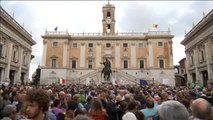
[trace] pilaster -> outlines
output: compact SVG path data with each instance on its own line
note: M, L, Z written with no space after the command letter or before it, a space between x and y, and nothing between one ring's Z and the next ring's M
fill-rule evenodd
M17 79L14 79L18 81L14 81L15 83L19 82L17 83L21 82L21 73L23 61L23 48L21 48L21 46L18 47L19 51L18 49L19 53L19 61L18 59L19 63L17 75Z
M196 82L200 82L201 80L200 71L199 73L198 66L199 62L198 55L198 46L196 46L194 50L194 63L196 75Z
M66 68L67 66L67 51L68 41L64 41L64 45L63 54L63 67Z
M121 44L117 43L115 45L115 66L116 68L120 68L120 45Z
M133 68L136 68L136 62L137 64L136 57L136 47L135 43L131 43L131 59L130 63L131 61L131 66L129 67Z
M153 68L154 67L153 58L153 50L152 41L150 40L148 40L148 47L149 55L148 59L150 68Z
M169 62L170 60L170 66L168 67L173 68L173 50L172 43L174 42L170 41L169 42L169 51L170 55L169 53L170 58Z
M80 68L86 67L85 66L85 58L86 60L85 55L85 48L86 50L85 46L86 48L85 43L81 43L80 46Z
M11 63L12 53L13 43L11 42L9 42L9 46L8 55L8 63L6 67L6 80L4 81L9 82L10 82L9 74L10 72L10 67Z
M212 55L211 57L212 53L211 49L212 50L211 48L211 43L212 45L211 40L213 38L209 38L207 42L205 43L205 47L206 61L207 66L208 78L209 80L213 80L213 72L211 68L211 61L213 61L212 59Z
M47 52L47 41L45 40L43 40L43 51L42 62L42 66L46 66L46 58L47 54L46 56Z

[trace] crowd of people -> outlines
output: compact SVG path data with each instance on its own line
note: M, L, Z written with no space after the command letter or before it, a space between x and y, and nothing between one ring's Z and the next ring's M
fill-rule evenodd
M76 120L213 120L213 87L201 88L197 87L193 88L183 87L172 87L161 85L156 86L150 85L144 86L134 85L116 86L107 84L88 86L79 84L71 85L52 84L48 86L23 86L19 85L9 86L0 86L0 119L5 120Z

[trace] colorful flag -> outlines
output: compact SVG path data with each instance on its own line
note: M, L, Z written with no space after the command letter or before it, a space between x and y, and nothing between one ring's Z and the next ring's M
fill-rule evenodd
M191 82L189 87L192 88L196 87L195 86L195 83Z
M153 28L157 28L158 26L158 24L153 24Z
M117 82L116 78L113 78L112 83L114 85L118 85Z
M141 86L145 86L148 85L147 81L145 80L140 80L140 84Z
M65 82L66 81L62 78L58 78L58 81L56 81L60 84L64 84Z

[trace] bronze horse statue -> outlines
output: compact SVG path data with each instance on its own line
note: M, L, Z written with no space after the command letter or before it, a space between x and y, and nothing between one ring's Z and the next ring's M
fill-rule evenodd
M101 78L103 73L104 75L104 80L106 81L110 81L110 76L111 78L110 74L111 76L112 72L110 68L106 69L104 69L101 73Z
M101 73L101 77L102 79L102 74L104 74L104 77L105 81L110 81L110 75L112 74L111 65L110 61L107 59L106 60L106 61L102 63L99 64L104 64L104 67Z

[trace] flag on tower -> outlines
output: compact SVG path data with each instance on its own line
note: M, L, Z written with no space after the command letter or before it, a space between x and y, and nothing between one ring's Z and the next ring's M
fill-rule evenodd
M57 31L58 27L55 27L54 30Z
M64 84L65 82L66 81L62 78L58 78L58 81L56 81L60 84Z
M158 24L153 24L153 28L158 28Z

